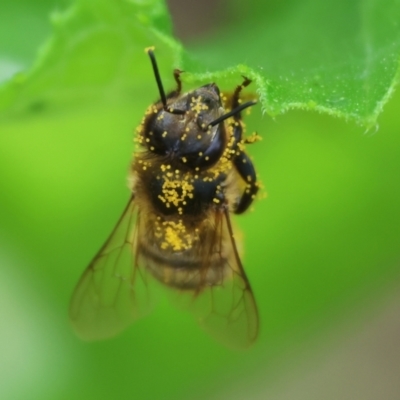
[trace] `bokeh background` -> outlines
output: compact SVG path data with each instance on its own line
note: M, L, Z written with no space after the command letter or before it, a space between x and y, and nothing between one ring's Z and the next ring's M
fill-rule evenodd
M375 129L367 130L350 122L311 112L293 111L272 119L257 107L248 120L248 129L259 133L264 140L251 148L250 152L269 196L258 201L253 212L236 220L243 232L245 250L244 263L259 304L262 326L258 343L247 352L231 352L205 335L190 317L162 301L151 316L137 323L115 339L98 343L85 343L75 337L69 325L67 313L70 296L80 274L112 228L129 196L126 186L126 173L133 148L130 137L145 108L157 95L145 89L130 96L130 102L118 103L112 90L84 107L51 108L40 96L25 109L0 116L0 397L6 399L171 399L328 399L398 399L400 395L400 299L399 295L400 227L400 160L399 116L400 97L396 92L386 106ZM4 81L18 71L29 69L35 61L38 47L53 33L48 13L67 8L68 0L2 1L0 17L0 79ZM169 0L176 35L194 52L205 47L221 26L235 20L230 1L190 2ZM277 3L265 2L272 13ZM239 49L245 48L245 43L236 43Z

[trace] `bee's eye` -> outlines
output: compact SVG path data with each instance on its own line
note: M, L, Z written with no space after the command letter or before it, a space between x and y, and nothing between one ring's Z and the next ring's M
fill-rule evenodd
M213 103L212 102L211 99L206 97L203 101L204 105L209 106Z
M196 120L198 126L202 131L206 131L208 127L205 116L201 113L202 114L199 114Z

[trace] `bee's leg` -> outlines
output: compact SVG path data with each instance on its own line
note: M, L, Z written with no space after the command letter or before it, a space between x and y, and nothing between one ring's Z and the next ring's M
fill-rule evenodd
M181 93L182 87L182 83L180 77L183 71L179 70L180 69L175 69L174 72L174 78L176 82L177 86L177 88L175 90L176 93L179 94Z
M173 90L167 94L166 99L174 98L179 96L182 90L182 82L180 78L181 73L184 72L178 69L174 69L173 76L174 74L174 79L177 85L176 89Z
M243 77L244 81L239 85L236 88L233 94L231 102L231 108L232 110L238 107L240 103L240 94L243 89L249 85L252 81L248 78L244 76ZM242 118L241 117L240 113L239 113L234 116L235 120L239 120Z
M234 211L236 214L240 214L247 210L253 201L258 191L259 187L254 166L251 160L245 152L241 148L240 143L242 140L243 127L239 118L233 126L233 133L235 140L233 148L235 151L235 155L232 161L237 171L241 177L246 183L246 187Z
M255 169L251 160L240 147L240 143L242 140L243 126L241 120L241 113L236 113L233 117L234 121L233 126L233 134L235 141L233 148L236 154L232 161L237 171L241 177L246 183L246 187L234 211L236 214L240 214L247 210L253 201L258 191L259 187L257 182ZM240 103L240 92L251 83L250 79L243 77L244 81L239 85L236 88L233 94L231 102L231 109L234 109L238 107Z
M233 128L233 135L235 140L233 148L238 150L237 148L242 139L243 128L241 120L242 120L240 112L233 115L234 123L232 124ZM233 94L231 102L231 108L234 109L239 106L240 96L240 91L251 83L251 80L243 76L244 80L240 86L239 84L236 88Z
M246 183L246 187L234 211L235 214L240 214L247 210L253 201L258 191L259 187L257 182L255 169L253 164L247 154L242 151L238 150L239 154L237 154L233 160L234 165L237 171L242 178Z

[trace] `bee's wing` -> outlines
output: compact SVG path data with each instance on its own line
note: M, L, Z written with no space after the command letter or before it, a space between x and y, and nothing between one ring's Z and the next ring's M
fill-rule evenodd
M259 325L259 320L257 307L251 287L240 260L235 240L228 210L221 212L216 211L215 226L216 233L208 238L202 245L205 256L203 260L204 264L199 273L202 283L196 291L181 291L177 299L184 303L196 317L203 329L216 339L229 347L239 349L247 348L254 343L258 335ZM210 266L219 258L220 262L220 271L212 271ZM187 286L190 287L191 279L198 280L199 276L188 276ZM207 283L208 277L216 276L214 284Z
M86 269L76 287L70 303L70 319L76 332L84 340L98 340L114 336L136 319L149 311L149 300L146 276L143 270L139 268L136 262L136 236L141 233L136 232L138 213L133 196L132 196L111 235Z

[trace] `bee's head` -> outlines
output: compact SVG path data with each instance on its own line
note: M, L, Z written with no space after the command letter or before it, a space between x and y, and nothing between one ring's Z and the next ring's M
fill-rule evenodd
M226 114L222 104L219 88L213 82L197 89L182 95L181 90L180 71L175 69L174 76L178 85L177 89L169 94L165 95L154 54L152 49L146 49L151 60L160 95L160 101L150 107L140 131L141 141L151 152L168 157L172 160L184 164L187 168L198 169L206 169L217 163L226 148L227 138L224 121L230 117L239 114L241 110L256 103L250 102L241 105Z
M181 162L190 168L207 168L216 162L221 156L226 144L225 128L223 122L212 126L211 123L224 114L218 87L212 83L199 88L193 91L172 99L168 101L168 109L161 108L158 112L150 115L144 134L146 138L145 142L149 149L157 154L166 155ZM180 112L175 113L176 109Z

